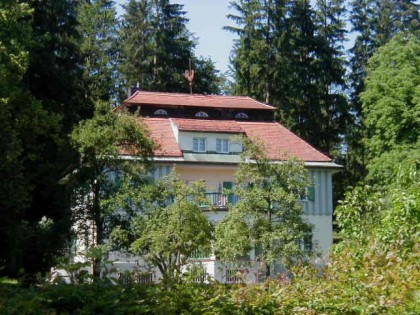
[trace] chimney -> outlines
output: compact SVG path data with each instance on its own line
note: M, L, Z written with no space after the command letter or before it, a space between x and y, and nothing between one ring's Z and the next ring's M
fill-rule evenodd
M139 82L137 82L136 86L129 87L127 90L128 98L132 96L135 92L140 91L141 89Z

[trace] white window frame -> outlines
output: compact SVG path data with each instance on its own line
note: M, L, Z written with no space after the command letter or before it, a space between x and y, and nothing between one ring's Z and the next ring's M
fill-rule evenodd
M230 146L229 139L223 138L217 138L216 141L216 152L219 153L229 153L230 151Z
M194 152L203 153L201 152L206 152L207 147L206 138L195 137L193 138L193 142L192 151Z

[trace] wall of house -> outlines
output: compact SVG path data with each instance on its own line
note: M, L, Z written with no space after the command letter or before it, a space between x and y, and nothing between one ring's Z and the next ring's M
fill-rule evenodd
M312 244L314 253L318 254L322 259L327 259L329 251L331 247L333 239L332 236L332 216L322 215L303 215L304 221L312 226Z
M195 181L200 180L204 180L207 185L207 192L222 192L222 186L224 181L227 182L227 181L234 182L234 178L236 167L234 166L210 165L204 165L178 164L175 168L180 175L181 179L185 180L187 182Z
M331 170L325 169L309 169L308 173L313 185L314 191L314 200L310 200L308 199L302 202L304 213L306 215L318 215L331 216L333 211L332 194L332 174Z

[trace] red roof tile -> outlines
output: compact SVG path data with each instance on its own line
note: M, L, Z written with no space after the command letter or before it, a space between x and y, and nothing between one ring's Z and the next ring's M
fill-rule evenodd
M122 103L129 106L132 105L141 105L143 104L161 106L159 105L179 106L206 107L221 108L242 109L257 109L274 111L275 108L257 101L249 97L237 96L207 95L192 94L168 93L153 92L137 91L129 98Z
M277 122L256 122L234 121L222 121L195 119L172 119L179 129L184 131L213 132L244 133L251 139L261 139L268 152L268 157L273 160L283 160L289 157L295 157L308 162L330 162L333 160L317 150ZM154 153L156 157L181 157L183 156L176 139L172 127L170 118L143 118L142 120L149 130L151 138L160 146Z
M278 123L274 122L237 122L245 132L250 139L261 139L268 152L268 157L273 160L283 160L288 157L295 157L308 162L331 162L332 159L318 151L306 142Z
M179 147L173 132L170 120L167 118L144 118L143 120L148 129L149 129L150 135L153 140L159 147L155 150L154 155L157 157L183 157L182 153Z
M196 131L203 132L238 133L242 133L243 131L241 127L234 121L220 120L215 120L193 119L173 119L179 130L184 131Z

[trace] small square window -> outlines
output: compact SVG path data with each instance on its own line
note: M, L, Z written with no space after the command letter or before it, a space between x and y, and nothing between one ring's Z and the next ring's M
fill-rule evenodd
M311 185L313 186L306 187L304 194L301 197L300 195L300 200L303 201L315 201L315 186Z
M219 153L229 153L229 140L227 139L217 139L216 142L216 152Z
M206 138L193 138L193 151L196 152L206 152Z

